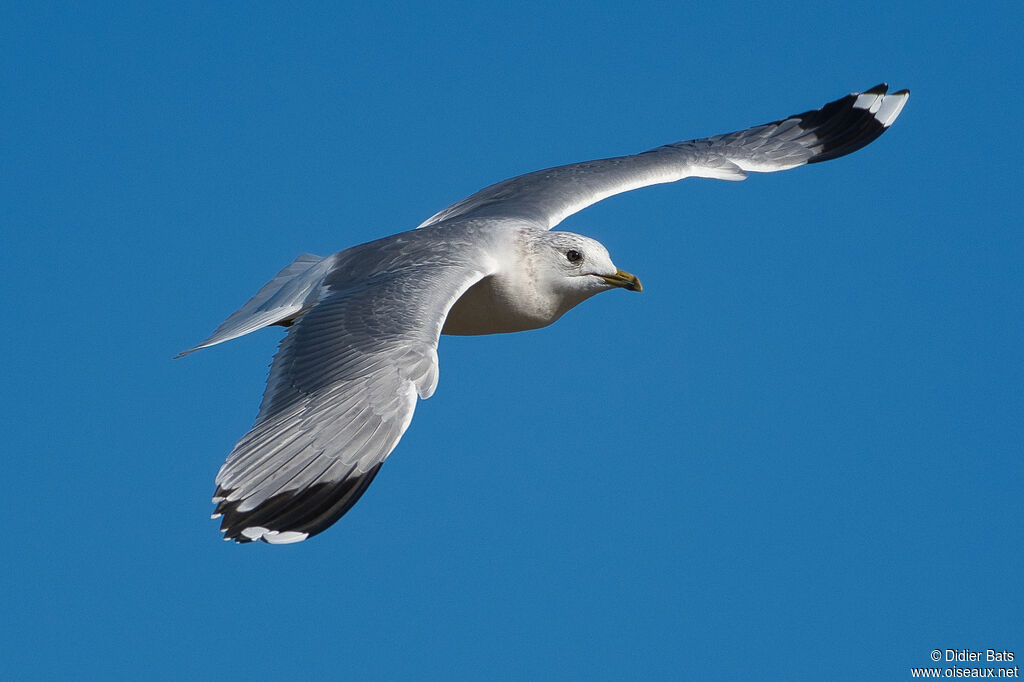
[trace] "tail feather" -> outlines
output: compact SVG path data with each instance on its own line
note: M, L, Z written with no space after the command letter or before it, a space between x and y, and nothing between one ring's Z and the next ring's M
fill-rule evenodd
M333 260L306 253L299 256L259 290L250 300L228 318L203 342L175 356L179 358L198 350L239 337L261 328L276 324L287 324L304 310L310 306L320 282L330 267Z

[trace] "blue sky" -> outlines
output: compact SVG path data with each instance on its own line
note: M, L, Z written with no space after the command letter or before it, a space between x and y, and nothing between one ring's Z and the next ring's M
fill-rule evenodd
M214 678L904 679L937 648L1008 649L1023 655L1024 344L1019 113L1022 109L1018 3L945 3L643 4L563 3L280 8L267 4L5 5L0 14L1 263L5 307L3 542L3 678ZM440 383L363 499L334 528L307 542L285 547L221 543L209 501L219 464L253 420L280 330L268 330L174 362L298 253L327 253L405 229L486 184L523 172L747 127L806 110L883 80L914 94L889 133L849 158L736 183L695 180L619 195L568 219L562 227L602 240L618 265L643 279L644 294L609 293L588 301L550 328L518 335L441 339Z

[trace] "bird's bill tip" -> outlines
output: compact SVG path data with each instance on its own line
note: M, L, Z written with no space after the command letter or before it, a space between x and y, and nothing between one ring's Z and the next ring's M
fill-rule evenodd
M614 275L601 275L600 277L610 286L622 288L632 291L639 292L643 291L642 285L638 278L634 275L619 269Z

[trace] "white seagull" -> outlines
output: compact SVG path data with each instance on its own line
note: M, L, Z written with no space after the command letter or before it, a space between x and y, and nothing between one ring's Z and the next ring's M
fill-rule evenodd
M587 298L609 289L643 290L638 278L614 266L606 248L593 239L566 232L549 232L566 217L609 196L643 187L693 177L743 181L749 172L780 171L849 154L876 139L895 121L908 99L909 90L888 93L885 84L830 102L821 108L737 132L661 146L639 154L571 164L530 173L493 184L433 215L416 229L343 250L325 258L303 253L274 277L203 342L182 355L273 325L289 327L273 362L256 423L235 446L217 475L214 501L225 540L279 544L299 542L333 525L363 494L410 423L418 398L430 398L438 382L437 346L440 334L473 335L522 331L547 326Z

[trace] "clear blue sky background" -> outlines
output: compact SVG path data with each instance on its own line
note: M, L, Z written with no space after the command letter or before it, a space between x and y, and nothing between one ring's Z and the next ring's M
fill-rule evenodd
M937 648L1024 650L1024 427L1024 241L1021 214L1021 11L1019 3L681 3L569 3L326 5L287 10L268 4L5 4L0 13L0 214L3 309L2 628L0 672L5 679L534 678L619 679L904 679ZM592 299L549 329L510 336L441 339L441 383L358 506L327 533L293 547L222 543L208 502L222 458L253 421L280 330L270 330L179 360L170 357L199 341L281 267L303 250L323 254L405 229L486 184L530 170L739 129L812 108L883 80L914 95L888 134L849 158L738 183L692 180L613 197L562 224L606 243L618 265L642 277L644 294L613 292Z

